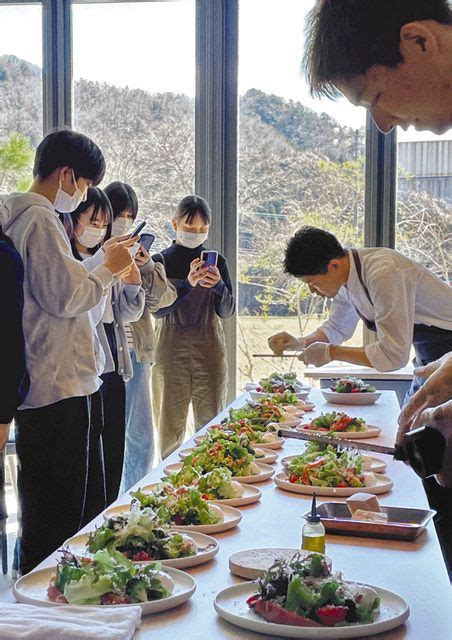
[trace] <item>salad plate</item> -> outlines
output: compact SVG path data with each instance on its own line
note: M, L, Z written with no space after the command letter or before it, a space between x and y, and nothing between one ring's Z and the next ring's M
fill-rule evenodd
M381 395L381 392L365 392L367 393L340 392L324 389L322 389L321 392L327 402L331 404L358 405L364 406L373 404L377 402Z
M191 531L207 534L219 533L236 527L240 522L242 518L241 512L237 509L228 505L222 505L214 504L210 507L220 514L221 521L212 524L198 525L172 525L170 530L175 529L182 531L193 532ZM130 511L130 504L122 504L111 507L104 512L103 517L106 519Z
M274 474L274 469L272 466L258 462L255 463L259 469L259 473L254 475L242 476L233 476L234 479L242 483L248 484L259 483L267 480L271 478ZM182 469L183 463L173 463L164 468L164 472L167 476L178 472Z
M252 582L245 582L226 588L217 594L214 603L215 610L220 617L240 628L263 634L267 637L274 636L286 638L333 639L366 637L382 633L398 627L405 622L409 615L409 608L405 600L391 591L370 585L365 585L374 590L380 598L380 610L376 615L373 623L334 627L323 626L311 627L294 626L269 622L260 617L249 608L246 601L256 593L256 584Z
M264 448L258 447L254 447L254 454L257 462L262 462L265 464L270 464L274 463L277 459L278 455L275 451L267 450ZM194 448L190 448L179 451L179 457L183 460L188 456L193 453Z
M227 505L235 507L245 506L257 502L261 499L262 493L258 488L251 485L242 485L243 493L240 497L219 499L214 499L208 498L209 502L220 505ZM155 490L159 483L155 483L154 484L146 485L141 489L145 492L149 492Z
M393 481L388 476L381 474L370 474L374 476L373 483L358 487L313 486L313 485L302 484L295 482L290 482L287 474L283 472L276 474L274 480L275 484L280 488L290 492L308 495L326 496L347 497L363 491L376 495L390 491L393 485Z
M166 597L151 601L119 605L124 607L141 606L142 615L154 614L174 608L185 602L192 596L196 589L196 582L190 575L172 567L166 567L163 573L170 578L173 584L172 592ZM50 567L44 569L33 571L19 578L12 586L13 594L17 602L25 604L30 604L43 607L54 606L63 607L69 605L59 602L54 602L49 599L47 592L52 576L56 573L54 568ZM86 606L112 606L116 605L82 605Z
M378 457L370 456L362 453L362 457L364 462L363 470L368 471L375 473L383 473L386 469L386 462ZM283 466L289 464L299 456L293 455L283 458L281 462Z
M257 401L271 396L270 392L266 392L251 390L249 392L251 399ZM311 389L303 389L297 392L293 392L293 395L300 401L306 400L309 395Z
M217 540L205 534L197 532L192 532L188 535L194 542L197 548L196 555L184 557L146 561L136 561L136 564L148 564L151 562L158 562L165 567L172 567L180 569L184 569L189 568L203 564L213 559L217 554L219 550L219 545ZM78 556L88 555L86 544L92 531L75 535L64 543L64 547L68 547L70 552ZM171 533L175 532L177 528L171 528Z
M271 436L271 439L265 440L261 443L259 443L259 447L267 449L276 450L280 449L284 445L285 439L280 437L273 433L263 433L262 436ZM201 436L194 437L194 442L199 445L203 443L205 436Z
M356 417L351 417L343 412L332 411L330 412L323 412L308 423L299 425L298 430L302 431L306 430L312 433L325 435L330 434L335 437L342 438L357 439L375 437L379 435L382 430L378 427L367 424L364 419Z

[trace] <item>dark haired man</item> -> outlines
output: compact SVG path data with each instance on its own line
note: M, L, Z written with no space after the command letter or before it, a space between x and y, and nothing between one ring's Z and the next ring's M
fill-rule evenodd
M450 3L446 0L318 0L307 18L306 27L307 41L303 65L313 95L334 97L343 94L355 105L367 107L381 132L389 132L396 124L405 127L413 125L419 130L428 129L438 134L448 131L452 123L452 13Z
M18 482L22 521L22 538L20 556L20 569L22 573L28 572L79 528L83 519L87 492L89 436L92 420L101 420L101 415L94 415L92 398L98 392L104 361L88 312L98 304L113 282L114 278L133 263L128 248L135 240L112 243L105 249L105 263L90 272L78 261L73 258L71 248L57 212L68 213L74 210L83 199L89 186L98 184L104 176L105 161L99 148L88 137L69 131L51 133L38 146L33 170L34 179L30 192L7 196L0 205L0 222L21 256L24 267L24 305L23 322L30 387L28 395L16 413L16 441L19 465Z
M419 365L425 365L452 350L452 289L423 266L393 250L385 248L344 249L332 233L305 225L288 242L285 255L285 271L306 283L312 293L333 299L329 319L315 331L303 339L297 339L287 334L277 334L269 339L270 346L277 354L288 348L305 348L300 358L307 364L323 365L334 359L376 368L381 371L391 371L404 366L408 361L413 343ZM360 317L369 329L377 332L377 340L365 347L347 347L340 344L352 336ZM411 393L416 390L419 381L414 381Z

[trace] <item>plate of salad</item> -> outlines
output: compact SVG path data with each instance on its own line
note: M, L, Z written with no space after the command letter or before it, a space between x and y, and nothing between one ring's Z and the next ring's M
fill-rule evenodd
M363 461L362 471L369 471L375 473L383 473L386 469L386 462L380 458L374 456L370 456L366 454L360 454ZM301 454L297 455L294 455L283 458L281 462L284 468L288 468L286 467L295 460L299 459ZM327 447L322 447L316 443L311 442L308 446L312 452L314 449L313 445L319 446L318 452L320 453L327 450Z
M328 403L335 404L364 405L374 404L381 397L381 392L377 392L376 388L373 385L365 383L362 379L351 377L345 377L335 381L331 389L322 389L322 393Z
M161 522L181 530L192 531L209 534L221 532L236 527L243 517L240 511L228 505L218 505L205 500L197 488L182 486L177 488L169 483L160 483L154 490L148 493L139 489L131 493L132 505L118 505L110 508L104 514L105 519L127 512L132 508L150 508L154 510Z
M262 494L258 488L251 485L247 485L233 480L231 472L224 467L220 467L204 475L200 474L198 470L193 467L183 467L179 472L163 479L176 487L187 486L195 486L201 493L202 497L206 500L215 504L224 505L229 505L235 507L243 506L254 503L260 500ZM154 491L158 485L156 483L142 487L144 492Z
M13 593L16 600L21 603L42 606L63 606L67 605L90 606L139 605L144 615L157 613L176 607L189 599L195 591L196 583L190 575L172 567L167 567L163 572L160 563L148 564L135 564L118 552L109 553L103 549L90 557L80 557L64 551L57 566L30 572L18 579L13 586Z
M263 432L255 430L248 424L246 420L241 420L237 422L226 423L223 425L215 425L215 429L209 430L209 434L219 430L225 433L235 433L239 435L246 435L251 443L260 445L262 448L274 450L280 449L284 443L284 438L280 438L273 432ZM208 434L194 437L194 440L197 445L202 444L208 436Z
M94 531L77 535L67 540L65 544L74 555L94 554L98 551L105 549L110 552L117 551L133 562L159 562L165 566L170 566L182 569L199 565L209 561L217 555L219 549L218 542L212 537L196 532L189 534L171 529L166 525L160 525L155 513L150 508L144 509L134 508L127 512L112 516Z
M357 439L375 437L379 435L381 431L379 427L367 425L364 419L360 418L353 418L342 412L331 411L323 413L306 424L302 424L297 428L300 430L308 430L314 433L325 434L330 434L336 438L346 438Z
M310 387L304 384L297 379L297 374L293 372L280 374L274 371L270 376L262 378L254 389L249 389L250 394L253 399L258 399L269 394L281 395L288 391L296 396L300 400L304 400L308 395L310 391Z
M278 452L268 449L253 447L254 455L256 460L265 464L271 464L275 462L278 457ZM190 448L179 451L179 457L183 460L189 456L192 455L196 448ZM222 433L226 435L226 431Z
M246 582L223 589L215 598L214 607L220 617L239 627L269 636L292 638L329 638L334 639L370 636L394 629L405 622L410 613L407 602L395 593L379 587L344 580L340 572L333 572L321 554L312 554L306 557L295 556L290 560L278 559L257 582Z
M288 411L286 405L276 403L265 398L255 402L251 401L239 408L229 410L228 418L224 419L222 424L226 424L238 422L245 420L254 430L265 432L269 430L268 425L278 423L284 423L284 426L293 426L300 422L300 418L304 413L304 411L295 406L300 402L295 399L296 405L289 405L298 409L298 414L294 415L293 411ZM209 428L215 428L215 425Z
M254 462L247 468L248 475L233 475L232 477L241 483L250 484L263 482L273 477L276 470L270 465ZM164 473L168 476L181 470L187 461L187 459L182 463L177 463L171 464L164 468ZM194 466L203 474L205 473L204 468L198 464ZM220 460L215 468L218 468L224 466Z
M276 475L275 482L278 487L295 493L310 494L315 493L320 496L349 496L364 490L369 493L377 494L389 491L393 485L392 481L388 476L364 470L365 461L361 454L345 450L339 451L331 445L324 446L311 441L300 456L292 456L283 462L284 472Z

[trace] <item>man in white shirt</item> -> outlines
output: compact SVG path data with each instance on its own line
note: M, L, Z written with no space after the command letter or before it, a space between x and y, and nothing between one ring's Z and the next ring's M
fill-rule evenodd
M452 350L452 289L423 266L393 250L385 248L344 249L332 233L305 225L289 241L285 255L285 271L306 283L312 293L333 299L328 320L302 340L284 332L271 337L268 344L275 353L281 353L286 349L304 349L300 359L306 364L321 366L334 359L375 368L381 371L397 370L407 364L413 344L418 366L424 366ZM342 346L343 342L352 337L360 317L368 328L376 332L376 341L361 347ZM411 390L412 394L420 384L415 380Z

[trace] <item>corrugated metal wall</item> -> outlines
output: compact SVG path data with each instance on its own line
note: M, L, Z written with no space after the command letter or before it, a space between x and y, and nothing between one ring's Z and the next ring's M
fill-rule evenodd
M403 192L407 187L413 188L415 184L421 189L426 191L439 198L452 202L452 140L435 140L431 141L401 142L398 145L398 165L402 170L399 174L399 187ZM404 173L409 174L404 177Z

